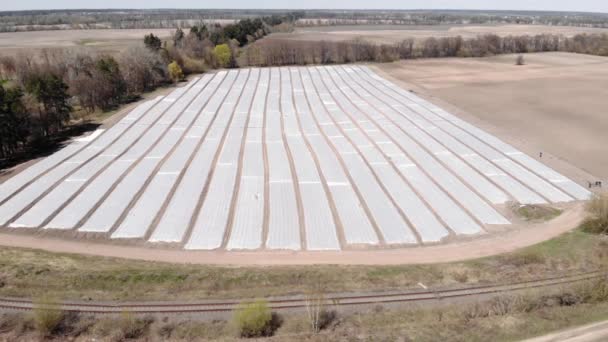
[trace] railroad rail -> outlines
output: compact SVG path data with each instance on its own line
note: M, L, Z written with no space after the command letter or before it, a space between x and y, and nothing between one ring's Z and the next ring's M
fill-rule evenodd
M599 278L607 277L608 273L601 271L592 271L563 276L559 276L500 284L479 285L466 287L433 290L429 289L400 292L340 295L328 295L325 299L327 305L343 307L379 304L410 303L421 303L429 301L461 298L512 292L524 290L565 285ZM114 314L126 312L137 314L183 314L206 313L227 313L236 309L243 300L226 300L222 301L172 302L123 303L97 302L62 302L60 306L62 311L93 314ZM290 297L268 299L268 305L272 311L286 311L306 308L307 303L305 297L301 295ZM25 299L7 298L0 298L0 310L23 311L31 311L37 306L33 301Z

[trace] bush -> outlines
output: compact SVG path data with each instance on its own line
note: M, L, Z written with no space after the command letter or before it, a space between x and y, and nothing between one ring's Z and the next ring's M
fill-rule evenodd
M146 334L149 327L154 321L153 317L136 318L131 312L126 311L121 313L119 317L109 317L98 320L93 329L93 334L97 336L107 338L107 340L120 341L127 339L136 339L140 338Z
M121 318L117 325L117 329L120 333L121 337L125 339L135 339L141 337L145 332L149 325L154 321L152 317L147 317L140 319L135 317L132 313L128 312L124 312L121 314Z
M224 67L224 68L229 66L232 56L230 47L226 44L219 44L221 45L217 45L213 50L213 53L220 67Z
M176 83L180 81L184 78L184 74L181 67L179 65L176 61L174 61L168 65L168 70L170 78Z
M520 66L525 65L525 63L524 56L522 55L518 55L516 59L516 65Z
M234 315L234 322L238 330L239 335L242 337L257 337L270 335L272 331L272 314L265 300L260 300L255 302L247 304L242 304L237 310Z
M34 301L33 317L36 330L43 336L48 336L53 334L58 328L64 317L64 313L57 302L49 298L42 298Z
M586 209L589 215L581 227L583 231L588 233L595 234L604 234L608 233L608 194L600 194L594 196L587 204Z

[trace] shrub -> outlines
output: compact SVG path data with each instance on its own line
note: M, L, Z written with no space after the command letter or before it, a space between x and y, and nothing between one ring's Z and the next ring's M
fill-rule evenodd
M141 337L144 333L148 327L154 320L150 317L146 317L142 319L136 318L132 313L128 312L124 312L121 314L121 318L117 325L117 331L119 331L122 338L127 339L135 339Z
M257 337L270 335L271 331L272 314L265 300L260 300L255 302L247 304L242 304L235 313L234 318L234 322L238 330L239 335L242 337Z
M597 234L606 234L608 231L608 194L600 194L594 196L587 204L586 210L587 210L589 216L583 224L582 227L583 231L590 233Z
M600 279L583 283L575 287L575 293L578 295L580 302L587 303L597 303L606 302L608 299L608 283L606 278L600 278Z
M516 65L520 66L525 65L525 60L523 55L518 55L516 59Z
M64 317L64 313L57 302L49 298L44 297L34 301L33 317L36 330L43 336L47 336L52 335L56 331Z
M170 78L176 83L180 81L184 78L184 74L181 67L179 65L176 61L174 61L168 65L168 70Z
M136 339L140 338L146 334L150 325L154 322L154 318L149 316L141 318L136 317L130 312L126 311L121 313L119 317L107 317L98 320L92 330L94 336L104 337L104 340L121 341L127 339Z
M213 53L220 67L228 67L232 56L230 47L226 44L219 44L221 45L218 45L213 49Z

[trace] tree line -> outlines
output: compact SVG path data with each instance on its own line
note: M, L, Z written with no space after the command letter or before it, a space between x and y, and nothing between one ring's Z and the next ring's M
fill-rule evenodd
M22 55L16 58L8 57L0 57L0 78L4 81L0 87L0 158L10 157L28 145L41 146L62 132L72 118L74 112L91 113L98 110L107 111L132 100L168 81L167 63L158 53L144 47L131 47L116 57L105 55L97 55L87 51L69 50L45 51L37 57Z
M518 11L507 11L439 10L304 10L296 11L274 10L173 9L107 10L99 9L97 10L47 10L0 12L0 31L12 31L62 29L90 29L111 28L115 29L172 28L176 27L187 28L205 22L232 20L237 21L243 19L270 16L287 16L299 25L306 26L380 24L403 25L462 25L499 24L554 25L592 27L608 27L608 14L602 13Z
M509 36L503 37L493 34L489 34L467 39L456 37L429 38L421 40L407 39L394 44L376 44L359 39L337 42L322 41L270 40L261 40L247 47L239 59L239 66L269 66L346 63L361 62L389 62L401 59L454 57L483 57L501 54L558 51L608 56L608 34L581 34L571 37L561 35L545 34L530 36Z
M52 10L12 11L0 12L0 32L78 29L137 29L170 28L179 27L183 29L204 24L235 22L245 19L268 17L288 17L292 22L304 16L304 12L300 11L268 10L232 10L210 9L141 9L109 10L99 9L97 10Z

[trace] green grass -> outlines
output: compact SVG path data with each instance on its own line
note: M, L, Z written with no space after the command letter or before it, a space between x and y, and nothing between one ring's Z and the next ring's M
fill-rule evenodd
M597 269L608 264L607 252L608 238L576 230L556 238L514 253L463 262L429 265L379 266L291 266L269 267L228 267L197 265L178 265L165 263L54 253L13 248L0 248L0 296L35 298L45 295L60 299L125 300L148 300L224 298L252 298L305 293L312 283L323 283L329 292L388 290L415 288L420 281L428 286L444 286L471 283L524 280L550 275L560 272Z

